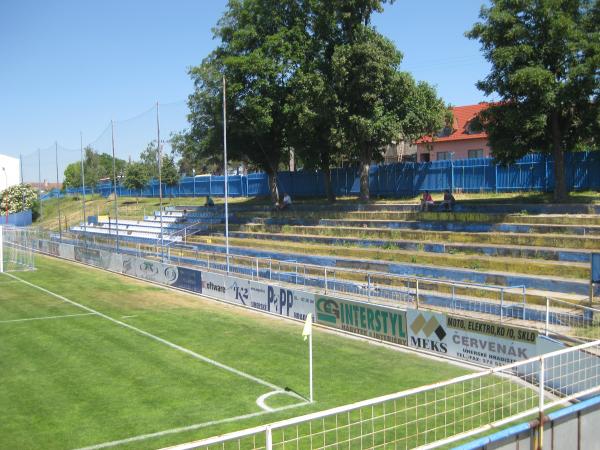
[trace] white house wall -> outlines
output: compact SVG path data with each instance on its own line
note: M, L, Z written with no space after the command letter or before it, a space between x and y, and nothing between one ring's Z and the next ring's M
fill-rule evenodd
M0 191L6 189L6 188L20 183L20 164L19 159L11 157L6 155L0 154ZM6 170L2 170L3 167Z

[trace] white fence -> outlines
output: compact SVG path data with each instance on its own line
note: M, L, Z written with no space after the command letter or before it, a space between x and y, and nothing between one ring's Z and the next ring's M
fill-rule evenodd
M388 449L437 448L530 416L542 416L544 412L573 400L600 392L600 341L595 341L512 364L430 385L249 429L171 447L170 450L205 449L327 449L331 448L368 449Z

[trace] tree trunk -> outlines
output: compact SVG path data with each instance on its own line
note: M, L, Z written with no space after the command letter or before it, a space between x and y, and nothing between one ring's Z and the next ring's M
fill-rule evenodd
M552 151L554 162L555 185L553 198L555 202L564 202L567 198L567 190L565 176L564 150L563 150L561 142L561 133L559 121L559 117L557 112L553 112L551 120L552 132Z
M325 167L327 168L322 169L323 177L325 192L327 199L328 202L332 203L336 201L335 192L334 194L331 178L331 172L329 167Z
M274 204L279 202L279 193L277 183L277 172L275 171L268 171L270 193L272 202Z
M323 177L325 192L328 202L332 203L336 201L335 195L332 184L331 177L330 162L329 153L325 152L321 152L321 168Z
M369 173L371 157L371 153L366 146L361 152L360 171L360 200L364 201L368 201L370 197L369 182Z

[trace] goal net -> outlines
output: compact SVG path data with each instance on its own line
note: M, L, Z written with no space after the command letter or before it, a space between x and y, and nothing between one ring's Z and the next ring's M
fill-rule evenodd
M16 271L33 270L35 266L33 247L33 232L26 228L20 228L8 226L0 226L0 272L9 272Z

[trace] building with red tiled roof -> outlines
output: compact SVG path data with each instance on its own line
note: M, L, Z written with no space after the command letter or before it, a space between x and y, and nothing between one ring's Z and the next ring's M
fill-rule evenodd
M417 161L424 162L453 159L452 160L491 157L491 150L488 144L487 135L481 128L477 121L472 120L490 104L483 102L475 105L451 107L454 119L452 127L448 126L433 136L425 136L417 140Z

